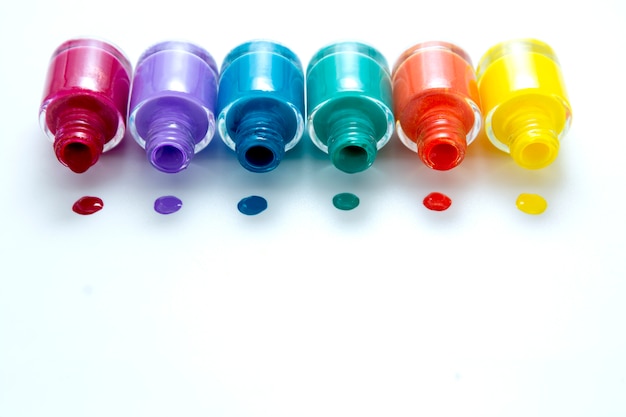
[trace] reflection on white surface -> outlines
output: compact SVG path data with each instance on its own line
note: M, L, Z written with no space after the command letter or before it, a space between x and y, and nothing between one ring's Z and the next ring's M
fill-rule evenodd
M23 2L0 14L0 36L8 40L0 73L1 176L3 196L0 236L0 416L316 416L620 416L626 414L626 333L622 331L626 305L623 180L626 176L617 125L598 120L621 120L621 80L624 44L624 7L605 0L586 8L534 1L516 9L516 18L499 20L488 11L502 10L498 2L421 4L409 13L403 3L367 8L356 2L319 2L304 16L286 2L193 4L185 0L165 8L113 1L93 19L84 19L84 9L71 2ZM463 164L450 172L431 172L395 137L380 152L371 170L351 176L333 168L325 155L304 138L271 174L247 173L222 142L213 140L184 173L169 176L152 169L140 147L128 137L86 173L78 176L59 164L36 119L49 54L64 39L89 34L114 41L135 61L143 49L164 38L189 39L207 48L218 60L237 44L256 37L281 40L302 57L303 65L316 49L333 41L354 37L375 45L392 63L400 52L418 41L438 38L457 42L476 59L494 42L530 34L553 45L561 61L574 111L574 120L556 163L542 171L523 171L482 137L470 146ZM548 210L540 216L529 216L516 209L515 200L521 192L539 193L548 200ZM102 197L105 208L91 216L77 216L70 206L84 194ZM184 209L169 217L153 212L154 199L170 193L184 200ZM242 216L236 203L247 195L262 195L269 206L260 216ZM454 203L445 213L425 210L421 199L434 190L450 195ZM333 208L332 196L349 191L360 197L360 206L349 212ZM434 17L448 10L449 25ZM239 10L238 23L225 17ZM582 31L580 21L594 27Z

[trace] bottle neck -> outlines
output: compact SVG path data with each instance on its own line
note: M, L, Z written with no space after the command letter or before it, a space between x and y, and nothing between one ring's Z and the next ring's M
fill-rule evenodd
M64 165L68 166L73 172L80 173L84 172L89 168L96 163L103 151L105 139L104 135L105 125L101 117L95 112L81 108L68 108L59 114L55 135L54 146L55 153L59 161Z
M354 173L363 171L371 166L375 159L377 152L377 139L375 133L375 127L371 119L366 116L363 112L357 109L349 108L335 111L329 120L329 131L327 145L330 158L334 165L339 169L348 173Z
M510 138L509 147L511 155L515 162L521 166L528 169L539 169L547 166L552 163L558 154L559 146L559 139L553 122L549 114L539 108L524 108L514 114L509 120L505 127L505 132L504 137Z
M285 123L279 115L273 112L264 110L256 109L248 112L241 118L233 138L235 143L235 148L240 164L249 171L256 172L266 172L275 169L284 157L286 144L285 131Z
M146 153L151 164L160 171L168 173L176 173L188 167L195 153L195 141L193 133L193 124L191 119L186 113L165 108L155 113L151 122L146 137Z
M417 151L420 158L427 166L436 170L448 170L453 168L460 164L464 158L467 147L467 132L463 122L456 113L447 108L439 107L435 107L424 114L418 124L416 139Z

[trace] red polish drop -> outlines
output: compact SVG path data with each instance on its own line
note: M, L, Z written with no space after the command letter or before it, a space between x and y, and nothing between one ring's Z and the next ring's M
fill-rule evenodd
M452 201L447 195L437 192L432 192L425 197L423 201L424 206L429 209L435 211L444 211L448 209L451 205Z
M101 198L90 196L84 196L77 200L73 205L72 209L75 213L83 215L89 215L95 213L99 211L103 208L103 202Z

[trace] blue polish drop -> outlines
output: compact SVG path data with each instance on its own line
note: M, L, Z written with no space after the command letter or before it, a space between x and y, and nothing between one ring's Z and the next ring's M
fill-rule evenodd
M333 204L337 209L346 211L351 210L355 208L359 205L360 201L359 197L354 194L350 193L339 193L333 197Z
M178 198L174 196L163 196L156 199L154 205L154 210L161 214L171 214L177 212L182 206L182 201Z
M268 205L267 201L263 197L257 196L250 196L244 198L240 200L237 206L238 210L243 214L252 216L260 213L267 209Z

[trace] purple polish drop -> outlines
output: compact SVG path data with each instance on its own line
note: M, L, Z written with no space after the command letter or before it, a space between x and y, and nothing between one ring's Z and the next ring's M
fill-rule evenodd
M182 201L178 198L174 196L163 196L156 199L154 205L154 210L161 214L171 214L177 212L182 206Z

